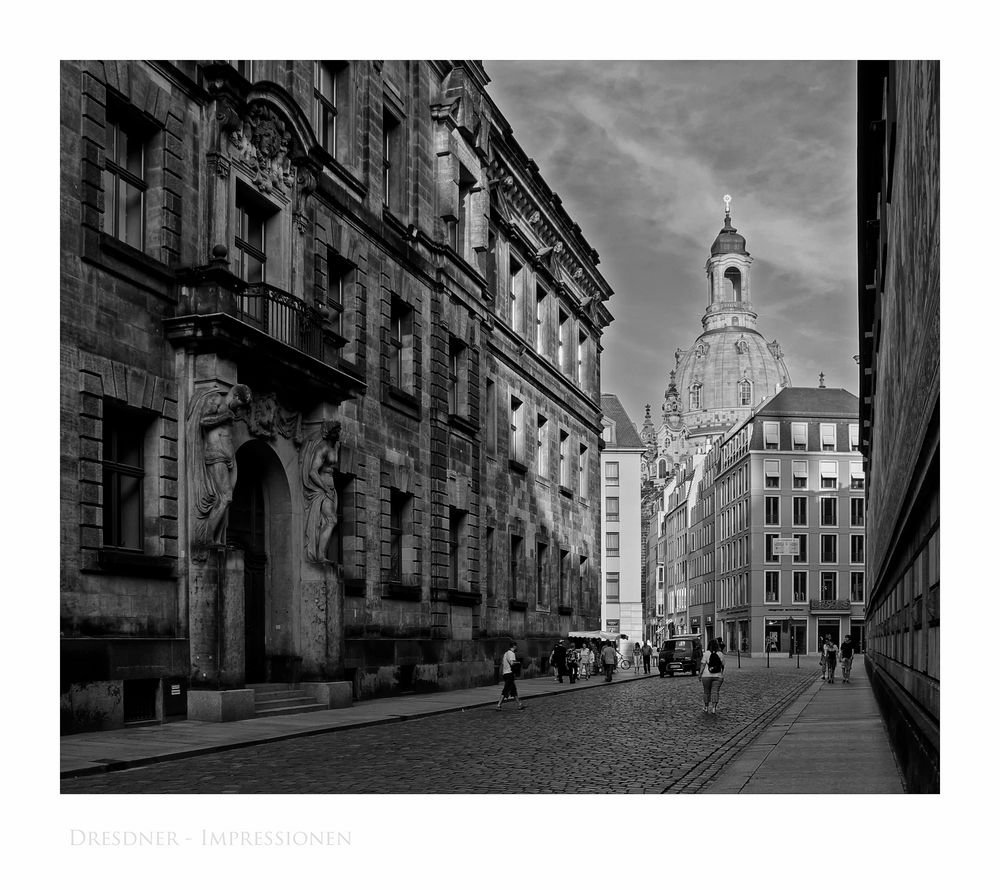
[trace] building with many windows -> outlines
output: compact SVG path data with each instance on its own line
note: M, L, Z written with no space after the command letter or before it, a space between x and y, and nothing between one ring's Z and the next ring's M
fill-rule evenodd
M601 454L602 486L601 524L603 535L603 547L601 564L603 575L603 595L601 605L601 630L625 635L631 643L643 640L641 522L641 459L645 448L636 429L617 396L610 394L601 394L604 430Z
M858 258L861 421L861 444L868 477L867 529L870 546L867 582L868 667L909 791L939 791L940 753L940 245L939 223L940 65L935 61L871 61L858 64Z
M858 444L858 399L847 391L824 388L787 387L760 406L749 420L737 426L721 439L715 494L717 541L717 636L722 636L728 648L759 654L769 651L792 654L817 652L825 635L839 643L847 633L864 650L865 529L864 524L865 479Z
M184 715L189 704L201 715L243 714L260 682L349 681L355 697L492 682L506 641L518 638L529 675L561 634L598 620L600 596L599 448L601 429L599 348L611 289L597 270L598 258L486 92L487 74L476 61L66 61L61 68L61 704L67 732Z

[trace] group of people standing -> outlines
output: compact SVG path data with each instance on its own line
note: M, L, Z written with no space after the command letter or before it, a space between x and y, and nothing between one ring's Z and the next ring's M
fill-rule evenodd
M651 671L651 662L657 655L656 647L652 646L647 639L642 645L637 641L633 644L632 659L634 672L638 675L641 662L644 673L649 674Z
M855 649L853 641L848 634L838 648L829 635L824 637L820 660L823 681L833 684L839 657L842 675L842 683L849 683Z
M549 659L549 664L555 674L556 681L562 683L567 676L570 683L575 683L577 679L589 679L595 672L595 666L599 664L604 673L606 681L610 682L618 659L617 648L607 640L599 650L596 643L586 642L579 646L567 645L566 640L560 640L552 649Z

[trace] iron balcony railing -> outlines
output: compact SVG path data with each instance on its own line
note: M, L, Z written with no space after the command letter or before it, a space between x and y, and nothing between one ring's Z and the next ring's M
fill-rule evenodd
M283 343L318 359L323 360L323 318L319 312L299 299L270 284L256 283L246 286L237 298L237 317L243 321Z

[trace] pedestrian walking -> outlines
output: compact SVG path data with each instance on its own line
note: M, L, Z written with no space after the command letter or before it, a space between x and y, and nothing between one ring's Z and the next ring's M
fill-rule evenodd
M563 678L567 674L566 666L566 661L567 651L564 640L559 640L553 650L553 659L557 673L557 681L562 684Z
M606 682L611 682L613 673L617 659L617 651L610 641L606 641L601 651L601 659L605 675Z
M526 707L519 698L515 680L515 668L518 664L516 650L517 646L516 642L512 642L510 646L503 656L501 666L501 676L504 681L504 686L496 710L500 712L503 702L512 699L518 703L518 709L522 710Z
M578 676L579 658L578 650L572 645L567 649L566 661L567 671L569 678L571 684L575 684Z
M833 684L836 668L838 651L837 647L832 641L830 636L825 636L822 653L824 673L823 676L827 683Z
M638 674L640 669L641 649L640 642L636 641L633 646L632 658L634 669L634 673Z
M840 653L842 676L842 683L849 683L854 653L854 644L850 635L846 635L841 645L840 649Z
M588 643L585 643L580 650L580 674L583 679L588 680L591 675L594 658L593 652Z
M703 711L707 713L717 713L720 689L724 678L725 665L723 656L720 652L717 640L712 639L708 644L708 650L703 655L699 675L702 682L704 701Z
M650 674L651 660L653 652L648 640L645 641L641 651L643 662L643 669L645 674Z

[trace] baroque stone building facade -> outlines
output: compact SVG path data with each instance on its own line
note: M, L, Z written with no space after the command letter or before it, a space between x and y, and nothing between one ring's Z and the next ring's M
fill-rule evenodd
M935 61L873 61L858 64L858 227L861 442L869 484L867 523L870 544L867 599L868 667L909 791L938 792L940 784L940 241L939 223L940 65Z
M559 635L599 620L600 345L611 289L597 270L598 258L486 93L488 78L478 61L279 61L63 62L61 104L61 511L62 715L68 731L183 715L186 688L233 689L264 681L350 680L356 697L492 682L506 640L521 640L528 675Z

